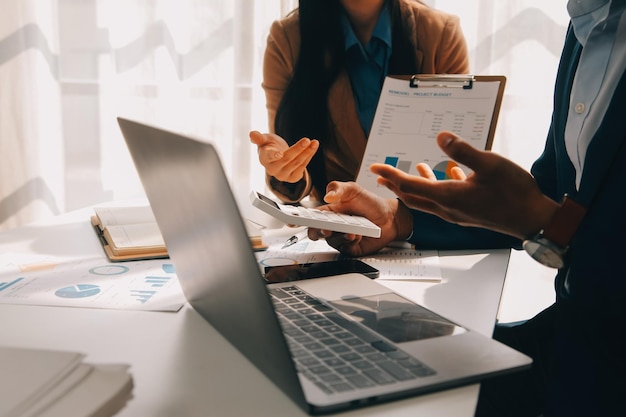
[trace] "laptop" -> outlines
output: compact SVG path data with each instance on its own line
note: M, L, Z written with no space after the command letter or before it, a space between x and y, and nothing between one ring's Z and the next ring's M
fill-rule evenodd
M191 306L288 396L309 414L324 414L478 382L485 378L527 368L531 363L530 358L502 344L453 322L406 299L364 275L350 274L278 284L266 284L248 238L244 222L215 148L212 144L119 117L119 124L176 270L184 294Z

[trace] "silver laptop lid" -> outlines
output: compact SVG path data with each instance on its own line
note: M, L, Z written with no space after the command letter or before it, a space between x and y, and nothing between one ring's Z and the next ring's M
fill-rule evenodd
M231 343L301 407L308 408L288 349L274 311L237 205L215 148L210 144L118 117L118 122L177 272L182 289L190 304Z

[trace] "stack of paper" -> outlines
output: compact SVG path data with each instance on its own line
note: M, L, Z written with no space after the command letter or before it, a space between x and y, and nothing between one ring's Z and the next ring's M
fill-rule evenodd
M65 417L70 416L83 417L109 417L121 410L132 396L133 381L126 365L95 365L84 363L82 354L74 352L28 349L9 347L0 347L0 417Z

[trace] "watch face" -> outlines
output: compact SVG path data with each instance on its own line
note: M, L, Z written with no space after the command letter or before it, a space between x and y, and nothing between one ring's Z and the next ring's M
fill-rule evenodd
M529 253L529 255L542 264L554 268L561 268L564 264L561 251L549 243L535 240L525 240L522 247Z

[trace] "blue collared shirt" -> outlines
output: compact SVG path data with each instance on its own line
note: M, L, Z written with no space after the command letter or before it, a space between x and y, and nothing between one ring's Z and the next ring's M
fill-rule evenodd
M364 47L357 38L345 13L342 18L342 22L345 36L346 64L360 122L365 134L368 135L371 128L383 82L388 73L388 65L392 47L391 24L390 12L387 4L385 4L378 19L370 40Z
M568 154L576 170L576 186L580 187L587 147L601 123L616 87L626 67L626 0L570 0L567 5L575 34L583 49L571 92L568 117L565 133L565 141Z

